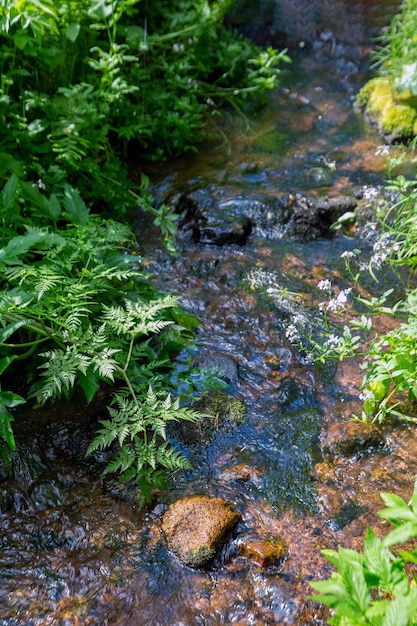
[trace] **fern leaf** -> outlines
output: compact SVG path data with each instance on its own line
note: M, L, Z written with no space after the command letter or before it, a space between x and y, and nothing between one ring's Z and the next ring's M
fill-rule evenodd
M110 357L121 351L118 349L106 348L93 356L93 362L95 371L98 371L103 378L107 378L114 382L114 374L116 370L120 367L117 361Z

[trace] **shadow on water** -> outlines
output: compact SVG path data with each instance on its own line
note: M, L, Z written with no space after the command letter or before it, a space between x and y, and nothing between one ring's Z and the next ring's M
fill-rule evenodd
M281 89L271 95L266 108L251 116L249 129L244 118L228 116L221 123L226 142L211 139L200 152L167 165L147 166L156 200L208 207L212 218L251 219L252 231L245 244L217 246L209 239L212 223L184 222L179 239L180 258L172 259L159 249L159 241L139 214L133 222L158 288L181 295L182 306L201 319L196 360L214 359L230 368L228 392L245 403L245 418L213 432L209 440L190 445L176 437L195 468L177 477L153 507L141 509L136 489L100 479L100 468L83 458L91 433L88 425L97 407L86 408L80 400L59 407L51 425L47 413L23 415L18 473L12 481L1 475L0 526L0 626L89 625L193 626L295 624L301 626L325 624L326 612L305 602L309 581L330 572L319 550L341 544L359 548L367 523L375 527L380 491L407 490L417 472L414 436L409 426L386 431L386 446L326 457L324 441L328 427L341 423L359 409L360 370L357 363L318 369L289 342L286 330L298 314L313 334L321 329L319 280L329 279L342 290L349 286L340 254L367 244L365 240L321 230L304 215L340 209L328 200L348 196L347 205L366 186L379 185L384 178L384 160L374 153L381 140L352 109L354 95L366 79L371 38L393 14L398 2L323 0L260 0L265 22L240 27L256 39L283 39L299 48ZM233 537L211 569L198 571L182 566L166 548L161 529L161 517L168 503L191 493L219 496L233 502L243 517ZM242 541L280 536L289 548L289 557L281 567L266 568L240 553ZM244 16L253 3L241 1L239 14ZM300 221L304 220L303 241L297 239Z

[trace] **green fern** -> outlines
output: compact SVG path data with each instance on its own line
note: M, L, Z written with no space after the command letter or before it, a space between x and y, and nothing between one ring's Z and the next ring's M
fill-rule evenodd
M129 478L141 482L147 476L146 481L153 481L155 472L159 477L161 466L170 471L190 468L189 463L180 452L174 450L166 440L166 424L170 421L185 420L198 421L202 415L187 408L180 408L178 400L172 401L170 394L161 400L150 386L145 398L133 400L121 394L117 394L114 399L117 408L109 407L111 419L102 421L96 437L88 448L87 455L96 450L102 450L117 444L118 451L116 456L105 469L105 473L116 471Z

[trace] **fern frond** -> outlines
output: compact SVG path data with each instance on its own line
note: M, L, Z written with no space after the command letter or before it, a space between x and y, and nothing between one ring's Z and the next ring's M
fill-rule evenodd
M107 378L114 382L114 374L116 370L120 367L117 361L111 357L115 354L120 352L120 349L106 348L96 354L92 357L92 361L94 366L94 370L99 372L99 375L103 377L103 378Z
M84 321L89 318L90 311L87 307L79 306L73 311L69 313L64 321L64 323L66 330L69 334L79 333Z
M135 453L133 449L127 447L120 450L116 458L107 466L103 472L103 474L106 474L115 472L119 472L123 473L127 471L133 465L135 458Z
M51 350L40 355L47 361L40 365L40 369L46 370L41 374L46 381L37 393L37 398L40 403L44 403L51 398L60 398L63 391L68 392L74 385L78 372L85 374L91 362L90 358L80 353L72 346L67 346L66 351L59 349Z
M157 460L158 464L162 466L171 471L181 469L191 469L191 465L188 460L184 457L182 453L176 450L169 446L170 445L166 442L159 446L157 454Z
M133 336L147 335L152 333L156 334L160 333L163 329L175 322L161 319L153 319L165 309L171 307L177 303L177 299L171 296L156 301L146 302L125 300L125 306L104 306L102 320L118 334L126 334Z
M23 265L25 266L16 266L4 269L4 273L9 282L16 284L16 283L20 286L24 283L27 278L36 276L36 268L33 266Z

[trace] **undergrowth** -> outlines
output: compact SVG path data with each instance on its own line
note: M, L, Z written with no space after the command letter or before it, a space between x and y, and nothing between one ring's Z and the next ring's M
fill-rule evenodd
M43 0L0 1L0 331L0 436L2 457L10 470L16 442L12 426L16 407L26 401L13 383L25 360L29 398L39 404L70 396L75 387L81 387L89 403L104 383L114 390L108 421L104 420L88 452L111 447L116 453L106 471L118 471L123 478L136 480L148 498L152 487L163 484L164 471L187 467L189 463L167 442L166 425L171 420L197 420L199 415L182 405L171 375L175 355L192 345L197 321L180 308L177 298L156 292L143 269L147 262L138 256L135 238L126 221L132 209L150 211L169 252L174 255L177 217L165 205L155 206L144 174L135 185L128 175L128 160L164 159L196 147L204 135L206 122L226 105L242 111L247 97L262 99L265 90L275 88L286 53L261 49L223 26L223 18L232 1L184 0L174 3L157 0L83 0L79 2ZM184 365L182 390L200 390L217 380L209 374L192 374Z
M336 569L331 575L329 579L310 583L312 587L321 593L309 597L333 609L333 615L327 623L336 626L415 626L417 622L417 578L414 567L417 563L417 549L412 545L410 550L401 549L397 547L417 537L417 494L415 490L408 505L399 495L387 493L380 494L386 507L377 514L394 525L394 529L387 533L382 539L369 527L367 531L362 552L351 549L340 547L336 550L326 549L321 552Z

